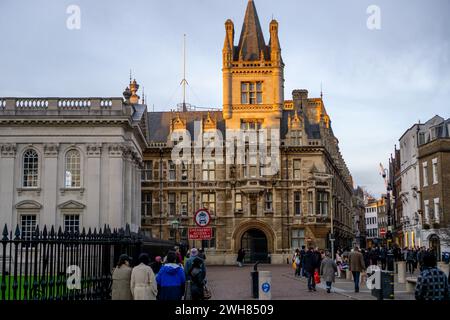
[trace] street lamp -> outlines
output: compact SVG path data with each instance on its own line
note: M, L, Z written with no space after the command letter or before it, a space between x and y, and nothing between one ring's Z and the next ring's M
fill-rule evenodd
M178 219L178 218L175 219L171 221L171 226L172 228L175 232L175 242L177 242L177 238L180 225L180 223Z

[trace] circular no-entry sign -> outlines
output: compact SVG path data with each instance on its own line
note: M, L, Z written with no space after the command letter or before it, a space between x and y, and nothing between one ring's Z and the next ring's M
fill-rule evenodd
M206 209L198 209L194 216L194 220L196 224L200 227L205 227L209 225L211 219L209 211Z

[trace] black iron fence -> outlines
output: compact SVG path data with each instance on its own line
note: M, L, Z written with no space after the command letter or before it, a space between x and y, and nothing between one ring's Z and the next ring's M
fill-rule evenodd
M172 242L145 238L139 233L131 233L128 225L123 229L117 229L111 230L107 225L103 228L72 233L64 232L60 228L56 231L52 226L49 231L45 225L41 231L38 226L32 233L22 233L18 225L13 234L5 225L0 243L0 300L106 300L111 298L112 271L120 255L126 253L132 258L132 263L137 261L140 253L147 252L153 257L157 255L163 255L176 244Z

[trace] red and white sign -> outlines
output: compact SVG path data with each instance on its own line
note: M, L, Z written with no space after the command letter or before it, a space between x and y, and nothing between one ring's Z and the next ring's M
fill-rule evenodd
M207 227L210 223L211 218L210 215L209 211L206 209L200 209L195 213L194 218L194 220L198 227Z
M386 232L386 229L384 228L380 228L380 234L381 236L385 236Z
M189 240L210 240L212 237L212 228L210 227L197 227L195 228L189 228L188 231L188 236Z

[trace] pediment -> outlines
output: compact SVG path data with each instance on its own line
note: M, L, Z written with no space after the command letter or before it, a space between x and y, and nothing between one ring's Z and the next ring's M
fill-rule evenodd
M39 203L39 202L32 200L23 200L15 205L16 209L40 209L42 208L42 204Z
M58 208L63 209L84 209L86 206L83 204L79 202L72 200L70 200L58 205Z

